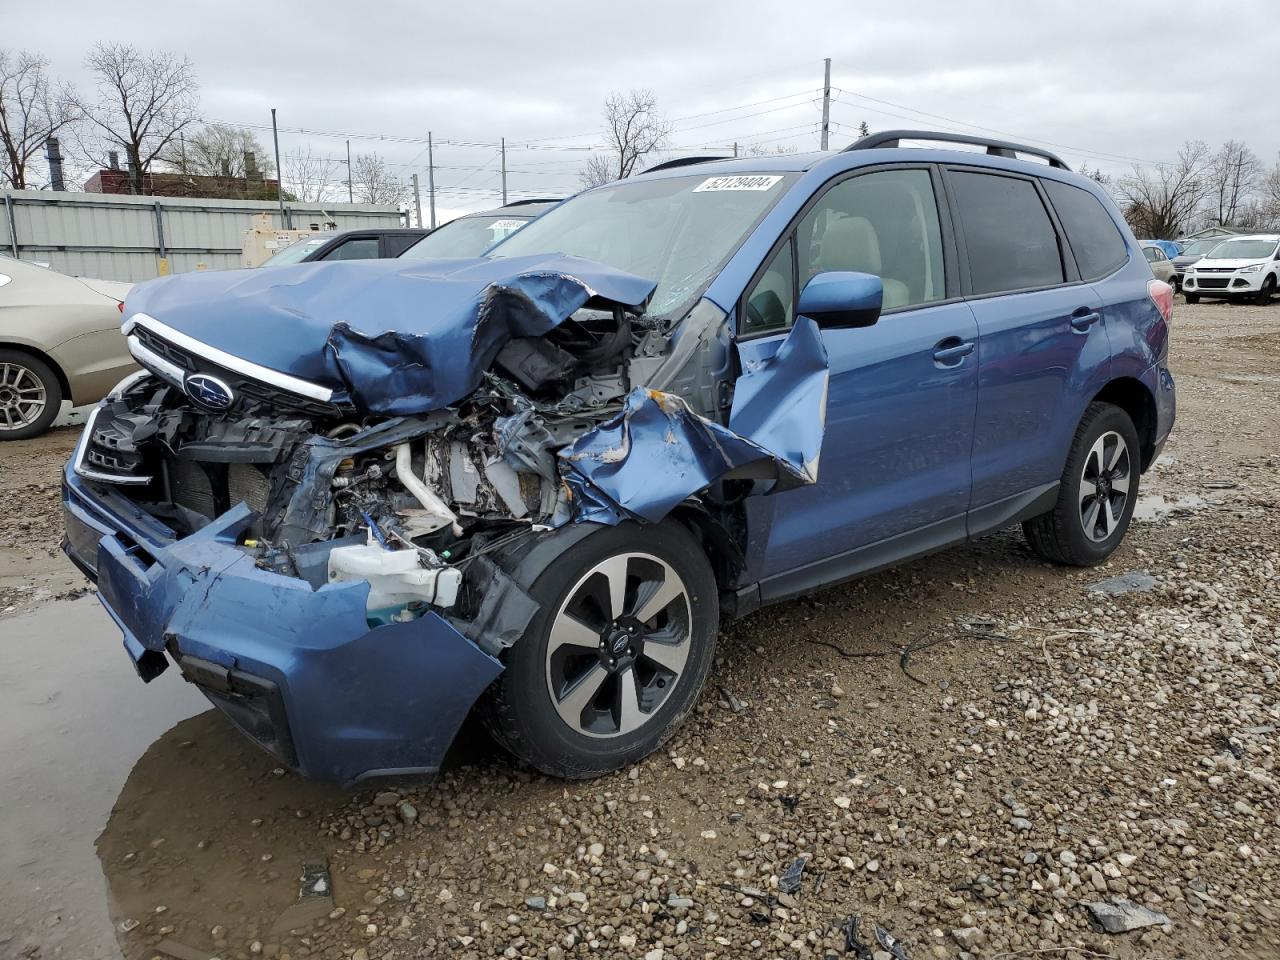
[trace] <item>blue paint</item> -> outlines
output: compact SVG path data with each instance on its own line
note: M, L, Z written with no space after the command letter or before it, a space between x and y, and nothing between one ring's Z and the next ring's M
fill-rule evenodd
M413 621L370 628L366 621L367 583L338 583L314 590L304 581L258 569L251 556L234 545L252 517L242 504L191 536L177 541L131 522L114 497L91 492L69 469L63 477L70 555L81 566L97 573L100 600L122 629L126 649L137 664L145 652L163 653L170 640L181 655L197 657L278 685L300 772L321 779L351 782L378 771L435 771L472 703L502 670L502 665L482 651L432 611ZM124 543L140 543L146 555Z
M657 523L685 499L718 480L739 476L767 482L761 491L774 492L816 482L827 389L827 358L815 323L802 317L773 352L747 348L727 428L696 414L680 397L638 387L627 396L622 413L583 435L561 453L578 520L615 523L628 516Z
M192 272L154 280L134 287L125 304L125 316L143 313L209 346L335 391L335 400L352 402L362 411L403 416L440 409L461 400L476 389L501 347L511 338L546 334L584 305L642 308L655 283L581 258L542 255L507 259L376 260L302 264L267 270Z

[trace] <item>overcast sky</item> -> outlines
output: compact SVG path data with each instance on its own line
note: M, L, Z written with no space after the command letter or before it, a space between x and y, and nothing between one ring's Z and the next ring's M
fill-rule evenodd
M1244 139L1270 165L1280 152L1280 110L1275 105L1275 54L1250 38L1274 16L1276 0L1235 0L1229 11L1214 4L975 2L916 0L912 3L798 2L609 3L574 0L450 3L331 0L145 4L133 10L87 0L25 5L20 20L6 19L3 46L43 52L57 73L85 87L84 52L99 38L185 53L198 71L205 119L269 126L271 106L279 111L282 153L302 147L343 158L348 134L355 152L379 152L403 177L418 171L426 184L426 144L412 142L433 131L440 219L499 203L498 139L507 137L510 197L559 196L577 190L577 172L600 136L601 102L610 92L649 87L675 128L676 147L730 147L733 143L817 149L823 58L833 58L832 147L854 140L858 125L966 130L1051 146L1070 163L1121 174L1135 161L1168 161L1185 139Z

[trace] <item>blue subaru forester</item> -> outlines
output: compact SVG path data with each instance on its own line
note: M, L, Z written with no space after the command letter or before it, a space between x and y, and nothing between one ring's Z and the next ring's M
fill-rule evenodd
M335 263L180 275L141 284L128 296L123 331L141 368L96 408L65 474L66 552L94 580L144 681L173 663L248 735L305 775L348 782L379 774L436 770L462 719L474 708L504 745L535 768L564 777L589 777L638 759L661 744L693 705L710 670L720 620L1020 523L1034 551L1059 564L1095 565L1116 550L1130 522L1142 473L1156 460L1174 422L1174 385L1167 366L1172 289L1156 280L1115 206L1098 185L1037 148L942 133L897 131L867 137L842 152L665 165L564 201L478 258ZM903 148L906 142L963 142L967 149Z

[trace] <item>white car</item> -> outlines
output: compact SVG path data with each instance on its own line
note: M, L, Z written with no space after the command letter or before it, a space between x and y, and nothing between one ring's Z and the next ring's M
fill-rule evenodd
M1225 299L1252 298L1257 304L1267 304L1280 285L1280 235L1269 234L1235 237L1223 241L1201 259L1186 269L1182 289L1188 303L1197 303L1202 296Z

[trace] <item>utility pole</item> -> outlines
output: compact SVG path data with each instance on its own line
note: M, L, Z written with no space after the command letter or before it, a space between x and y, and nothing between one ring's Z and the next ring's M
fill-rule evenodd
M277 171L277 192L280 214L280 226L282 230L286 228L286 221L282 185L282 170L280 162L276 108L271 108L275 160Z
M416 223L419 228L423 225L422 215L422 211L419 187L419 177L416 172L412 174L412 179L416 217Z
M430 218L430 229L436 229L436 214L433 154L432 133L428 130L428 183Z
M831 58L824 58L824 85L820 149L824 151L828 150L829 136L829 114L831 87Z
M736 140L733 145L733 155L736 159L739 155L739 145Z
M353 193L352 172L351 159L350 140L347 138L346 143L347 164L348 172L347 183L348 187L349 203L353 203Z
M502 205L504 206L508 203L507 190L507 173L506 166L505 137L501 138L501 178L502 200Z

